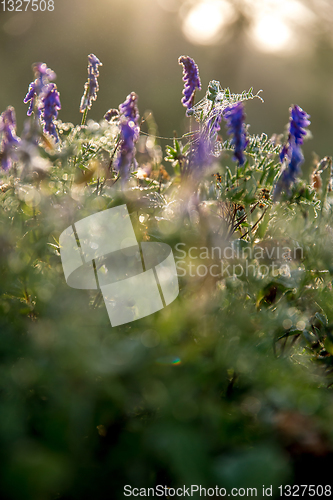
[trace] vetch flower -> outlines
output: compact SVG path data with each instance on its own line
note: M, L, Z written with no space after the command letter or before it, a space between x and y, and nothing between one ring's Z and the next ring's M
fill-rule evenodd
M128 122L132 122L134 128L135 134L134 141L138 140L140 131L139 120L140 114L139 116L138 103L138 97L135 92L131 92L126 98L124 102L119 105L120 116L125 118Z
M44 87L40 99L40 104L41 118L43 125L43 130L53 137L57 143L59 140L58 134L55 126L54 121L58 117L58 112L61 108L60 98L59 93L55 84L54 83L50 83Z
M305 127L308 127L311 123L309 119L310 117L304 110L297 105L293 105L289 110L290 114L289 129L289 133L287 143L283 147L279 155L281 164L286 156L291 156L292 152L289 150L295 145L303 145L303 139L307 132L306 133Z
M20 140L16 135L16 122L15 111L13 107L9 106L0 116L0 135L2 138L1 142L0 155L0 160L2 168L7 171L12 165L12 161L13 151L15 147L19 144Z
M130 120L132 120L137 126L139 122L139 112L137 103L138 101L138 97L136 93L135 92L131 92L126 98L126 99L119 107L120 114L121 114Z
M311 117L304 110L297 105L295 105L290 108L290 127L289 131L290 135L294 140L296 144L303 145L303 139L307 132L304 127L308 127L311 123L309 119Z
M281 163L286 162L285 167L276 185L274 192L274 198L276 199L283 189L288 193L289 193L291 185L295 183L297 176L302 172L300 167L304 160L303 154L300 146L303 144L303 139L307 132L305 128L310 125L310 117L303 109L296 105L294 105L289 109L290 115L288 140L286 144L284 144L279 156Z
M25 104L29 103L29 107L27 113L30 117L35 107L38 117L40 114L40 110L38 106L38 99L44 88L47 85L56 78L56 74L52 69L48 68L45 63L34 63L33 68L35 79L34 81L30 83L28 91L23 101Z
M245 116L244 106L242 102L239 102L225 109L223 113L223 116L227 123L228 131L227 131L229 135L232 135L232 139L231 143L235 146L234 158L236 160L238 160L240 166L245 163L245 159L244 152L248 143L246 136Z
M135 143L138 139L140 130L139 121L139 112L137 103L138 97L135 92L131 92L126 98L126 99L119 107L120 119L119 117L120 137L120 148L114 164L115 168L119 173L123 184L128 180L131 168L135 161Z
M188 56L180 56L177 62L183 66L183 80L184 82L183 97L181 101L184 107L188 110L193 106L194 102L194 98L196 89L201 90L201 83L199 75L199 71L198 67L193 59Z
M83 113L87 110L91 109L92 101L96 101L99 88L97 77L99 76L99 66L102 66L102 64L98 58L93 54L88 55L88 79L84 86L84 91L83 95L81 99L80 108L80 112Z
M117 109L111 108L105 113L104 118L105 120L109 122L114 117L118 117L119 115L119 111Z
M125 116L121 116L120 121L120 149L114 164L115 169L118 171L122 181L122 184L128 180L132 165L134 160L135 152L135 142L137 139L137 126L133 120L128 120Z

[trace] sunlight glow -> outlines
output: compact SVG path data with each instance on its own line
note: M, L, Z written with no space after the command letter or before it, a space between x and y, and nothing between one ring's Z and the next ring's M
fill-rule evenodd
M270 15L265 15L258 19L253 28L252 36L254 42L261 51L266 52L274 52L286 49L291 46L293 40L293 36L292 32L288 26L283 20L276 16Z
M183 32L190 42L196 44L209 45L215 43L223 27L233 21L235 17L235 12L230 3L224 0L203 0L191 8L185 15L183 23Z
M250 33L253 42L260 51L272 53L274 52L291 51L295 49L300 41L297 28L301 27L303 28L308 26L314 21L314 15L307 7L298 0L244 0L247 8L249 17L252 18L252 26Z

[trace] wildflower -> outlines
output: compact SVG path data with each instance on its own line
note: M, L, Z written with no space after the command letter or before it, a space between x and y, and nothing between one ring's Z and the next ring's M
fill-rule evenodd
M275 200L280 193L284 188L288 193L291 186L296 180L301 171L300 167L304 160L304 158L300 147L303 143L303 139L307 132L305 129L311 123L309 119L311 117L303 110L299 106L295 105L289 109L290 115L288 140L286 144L284 144L279 156L281 163L287 160L287 164L280 177L274 191Z
M124 117L128 122L132 122L134 128L135 134L134 141L138 140L139 136L140 129L139 122L139 116L140 118L138 107L138 97L135 92L131 92L126 98L125 100L119 107L120 116Z
M16 135L16 122L15 111L13 107L9 106L0 116L0 134L2 135L0 159L2 168L7 171L12 165L13 148L20 143L20 139Z
M123 183L128 179L132 165L135 161L135 143L138 139L140 130L139 121L139 112L137 104L138 98L137 94L135 92L131 92L126 98L126 99L119 107L120 119L119 117L120 131L120 148L115 163L115 168L119 173Z
M103 65L99 60L93 53L88 56L88 79L84 86L84 91L83 95L81 99L80 108L80 112L83 113L87 110L91 109L92 101L96 101L97 97L97 92L99 88L97 77L99 76L99 71L98 67Z
M111 108L105 113L104 118L106 121L110 122L113 117L118 117L119 115L119 111L117 109Z
M231 141L235 148L234 159L239 161L239 165L243 165L245 161L244 151L249 141L246 138L246 129L244 121L246 116L244 110L244 106L242 102L238 102L224 110L223 115L227 123L228 129L228 134L233 136Z
M137 94L135 92L131 92L126 98L126 99L119 107L120 114L121 114L130 120L131 120L137 125L138 125L139 119L139 113L137 104L138 98Z
M57 118L58 112L61 108L60 97L55 84L54 83L50 83L44 87L42 92L40 102L41 118L43 125L43 130L53 137L57 143L59 140L58 134L53 120Z
M137 127L132 120L128 120L125 116L121 116L120 121L120 136L121 140L120 145L120 149L114 165L116 170L118 171L123 183L128 179L131 169L132 164L134 160L135 152L135 142L137 139Z
M199 71L198 67L193 59L188 56L179 56L178 63L183 65L183 80L184 82L183 97L181 101L184 107L188 110L193 106L195 93L196 89L201 90L201 83L199 75Z
M29 103L29 107L27 113L28 116L32 116L31 115L34 110L34 106L38 116L40 116L40 110L37 101L45 86L49 84L49 82L55 79L56 75L54 71L47 67L46 63L34 63L33 68L35 79L34 81L30 83L28 91L23 101L25 104Z
M309 119L310 117L303 109L296 105L295 105L290 108L290 127L289 132L291 137L294 138L295 143L301 145L303 144L303 136L305 136L307 132L306 133L305 127L308 127L311 123Z

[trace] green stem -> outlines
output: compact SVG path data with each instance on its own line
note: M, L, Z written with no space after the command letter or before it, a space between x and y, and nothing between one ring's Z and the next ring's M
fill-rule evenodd
M81 122L81 126L85 125L87 115L88 111L88 107L86 107L86 109L84 111Z

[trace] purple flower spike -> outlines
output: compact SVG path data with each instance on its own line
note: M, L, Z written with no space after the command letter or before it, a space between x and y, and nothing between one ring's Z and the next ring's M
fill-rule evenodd
M12 153L15 146L19 144L20 140L16 135L16 122L15 111L13 107L9 106L0 116L0 135L2 136L1 145L0 151L1 165L4 170L8 170L12 165Z
M123 103L119 105L120 119L119 117L120 125L120 148L115 163L115 167L119 172L123 186L129 177L132 165L135 161L135 142L138 140L140 131L139 118L140 117L137 103L138 97L135 92L131 92Z
M300 167L304 160L303 154L300 146L303 144L303 139L307 132L304 128L309 126L311 122L309 121L310 116L298 106L294 105L289 109L290 115L288 140L286 144L284 144L279 156L281 163L283 163L286 159L288 162L279 179L276 185L274 193L274 198L276 199L283 189L289 194L291 185L295 183L297 177L301 172Z
M59 139L55 125L53 121L58 116L58 112L61 108L60 97L55 84L51 83L44 87L43 92L41 96L41 102L40 107L41 113L41 117L43 124L43 130L53 137L57 143Z
M140 130L139 121L139 116L140 118L138 107L138 97L135 92L131 92L126 98L126 99L119 107L120 115L126 118L127 121L133 123L135 132L135 142L139 137Z
M99 76L99 66L102 66L102 64L98 58L93 54L88 55L88 79L84 86L84 93L81 99L80 108L80 112L84 113L86 109L91 109L92 101L96 101L99 88L97 77Z
M49 84L50 81L55 80L56 76L55 72L51 69L47 67L46 63L36 63L32 65L35 77L34 81L30 83L28 91L23 101L25 104L29 103L29 107L27 113L30 117L34 109L35 104L37 104L37 100L42 92L45 86ZM38 106L36 106L37 115L40 116Z
M195 93L196 89L201 90L201 83L199 75L199 71L198 67L193 59L188 56L179 56L178 63L183 65L183 80L184 82L183 97L181 101L184 107L188 110L193 106Z
M289 127L290 136L294 137L295 144L303 145L303 138L307 133L304 127L308 127L311 123L309 119L311 117L303 110L299 106L295 105L290 108L290 129Z
M235 148L234 159L239 161L239 165L243 165L245 163L245 159L244 152L249 141L246 138L246 133L245 120L246 116L244 110L244 106L242 102L238 102L238 103L229 107L224 110L223 115L227 123L228 130L228 134L233 136L231 141Z
M126 98L126 99L119 107L120 113L126 117L127 118L131 120L137 125L138 125L139 118L139 114L137 102L138 102L138 97L136 93L135 92L131 92Z
M133 120L128 120L125 116L121 116L120 121L120 139L121 137L120 149L114 165L116 170L119 172L122 182L126 182L129 176L134 158L135 152L135 142L137 139L137 127Z

